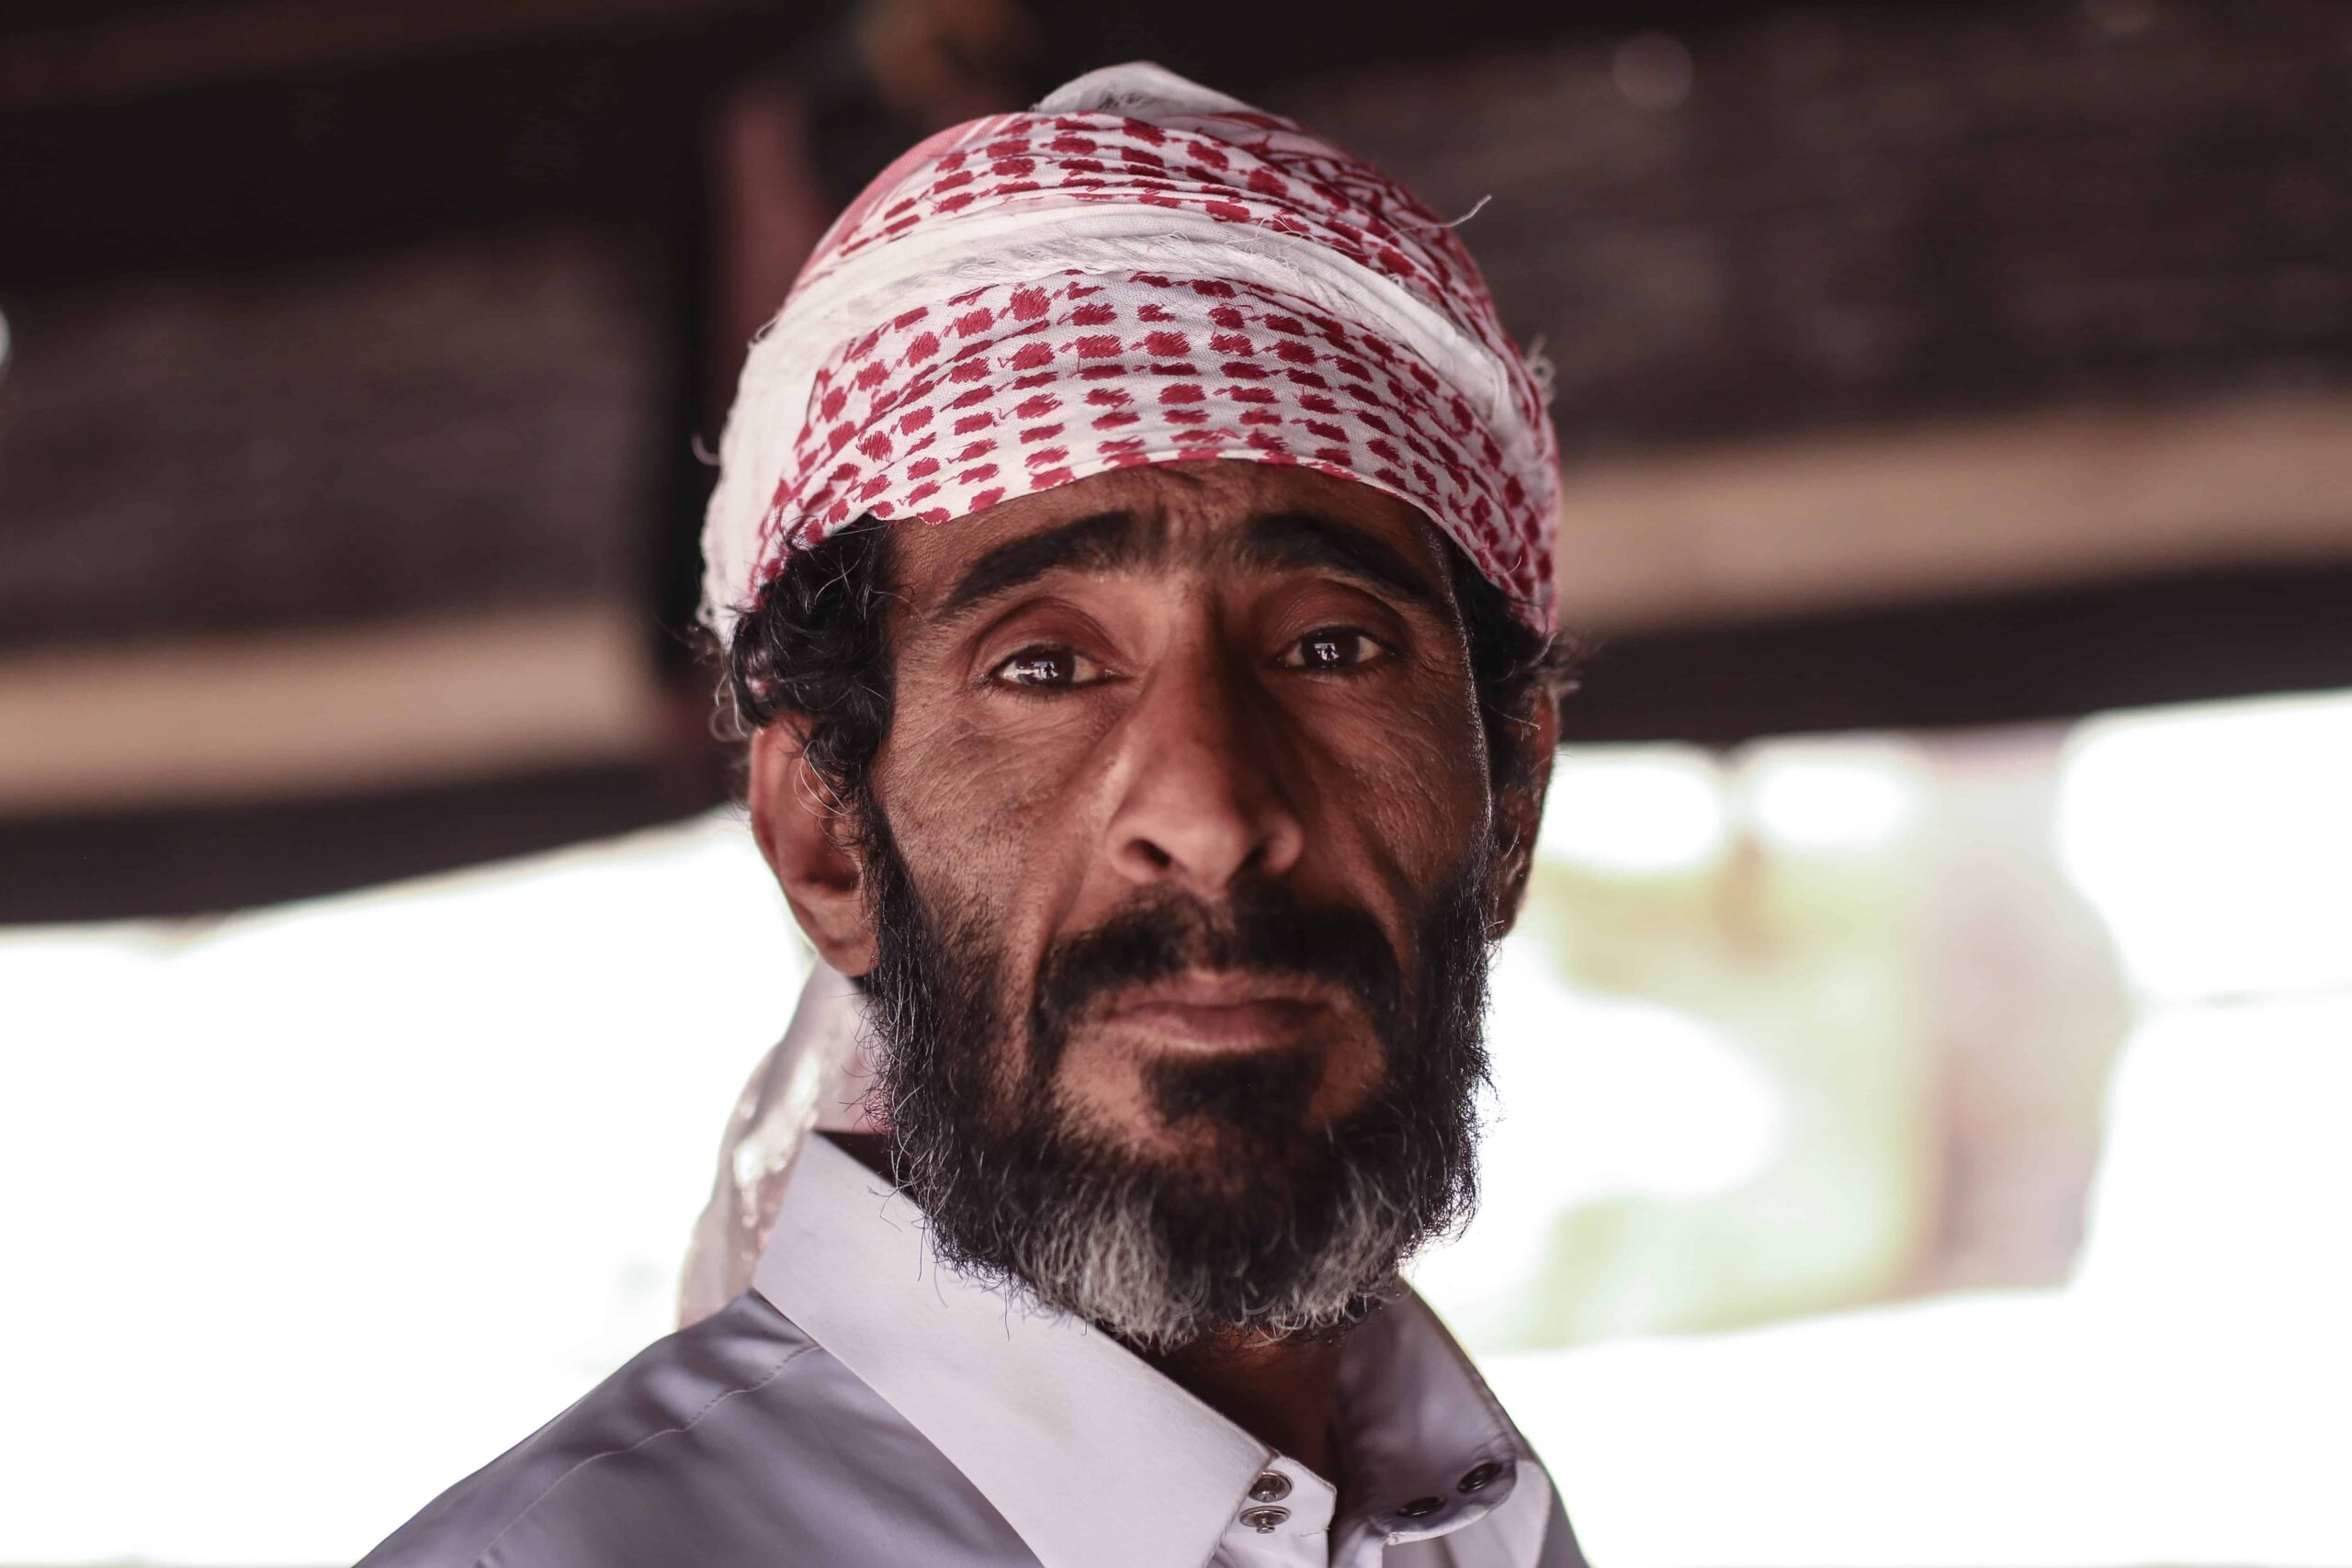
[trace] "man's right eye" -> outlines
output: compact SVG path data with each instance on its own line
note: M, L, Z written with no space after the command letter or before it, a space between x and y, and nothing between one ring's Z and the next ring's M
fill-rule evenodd
M991 678L1001 683L1027 690L1064 689L1091 684L1102 677L1102 666L1067 647L1042 645L1023 649L999 663L991 672Z

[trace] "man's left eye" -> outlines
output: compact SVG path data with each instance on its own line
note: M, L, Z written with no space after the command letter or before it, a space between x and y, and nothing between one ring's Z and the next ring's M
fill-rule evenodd
M1306 634L1284 649L1277 662L1284 668L1316 671L1338 671L1363 667L1379 661L1388 651L1385 647L1363 632L1350 627L1326 627Z

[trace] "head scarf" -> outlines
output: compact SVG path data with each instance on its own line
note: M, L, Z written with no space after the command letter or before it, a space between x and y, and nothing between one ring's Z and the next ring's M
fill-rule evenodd
M820 240L780 312L752 343L721 444L721 476L707 513L703 620L723 638L791 556L859 516L938 524L1102 471L1148 462L1227 458L1302 466L1370 485L1412 503L1456 543L1535 629L1550 631L1558 462L1543 378L1510 344L1480 273L1450 228L1381 172L1291 123L1146 63L1081 76L1026 112L978 120L934 135L886 169ZM681 1284L684 1322L713 1312L748 1284L806 1129L859 1127L864 1007L854 986L817 962L786 1036L755 1070L733 1114Z
M867 188L821 239L779 313L753 341L721 444L721 476L707 513L704 620L723 637L789 557L857 517L938 523L1121 466L1231 457L1306 467L1371 485L1412 503L1450 536L1538 629L1550 630L1558 461L1542 381L1504 334L1485 281L1452 230L1380 171L1291 123L1146 63L1081 76L1024 113L992 117L941 131L899 159Z

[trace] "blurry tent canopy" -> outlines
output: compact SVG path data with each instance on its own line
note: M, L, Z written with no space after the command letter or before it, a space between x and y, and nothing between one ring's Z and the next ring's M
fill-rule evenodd
M0 785L0 919L198 910L313 892L679 815L721 796L725 777L684 654L709 448L745 328L729 283L764 294L845 197L918 136L881 11L679 0L425 2L390 19L313 0L19 6L0 27L0 304L11 342L0 386L0 708L21 732L28 700L80 709L75 733L8 734L0 750L42 753ZM2172 0L2121 28L2073 6L1792 8L1769 0L1425 7L1374 0L1336 36L1326 7L1269 0L1177 12L1023 0L994 34L1032 75L1001 108L1109 58L1159 57L1315 127L1401 177L1476 248L1513 337L1546 345L1566 462L1564 618L1603 642L1566 720L1571 737L1729 740L1796 729L1977 724L2155 702L2352 683L2341 605L2352 598L2352 296L2337 262L2352 243L2352 127L2341 111L2344 11ZM140 703L206 669L270 672L181 717L207 729L206 790L191 792L166 745L139 752ZM312 716L320 647L415 677L396 715ZM549 633L463 673L401 655L475 619ZM1625 61L1678 62L1673 94L1627 89ZM515 671L574 670L536 705Z

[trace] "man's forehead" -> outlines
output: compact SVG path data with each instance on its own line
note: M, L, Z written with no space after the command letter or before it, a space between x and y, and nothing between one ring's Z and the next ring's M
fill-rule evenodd
M944 524L901 526L896 531L901 590L918 611L947 608L949 600L976 598L992 588L990 567L1024 576L1022 546L1034 540L1056 565L1105 570L1246 569L1352 555L1374 576L1385 567L1406 581L1390 585L1409 596L1446 599L1446 541L1416 506L1368 485L1299 467L1225 459L1132 467L1095 475Z

